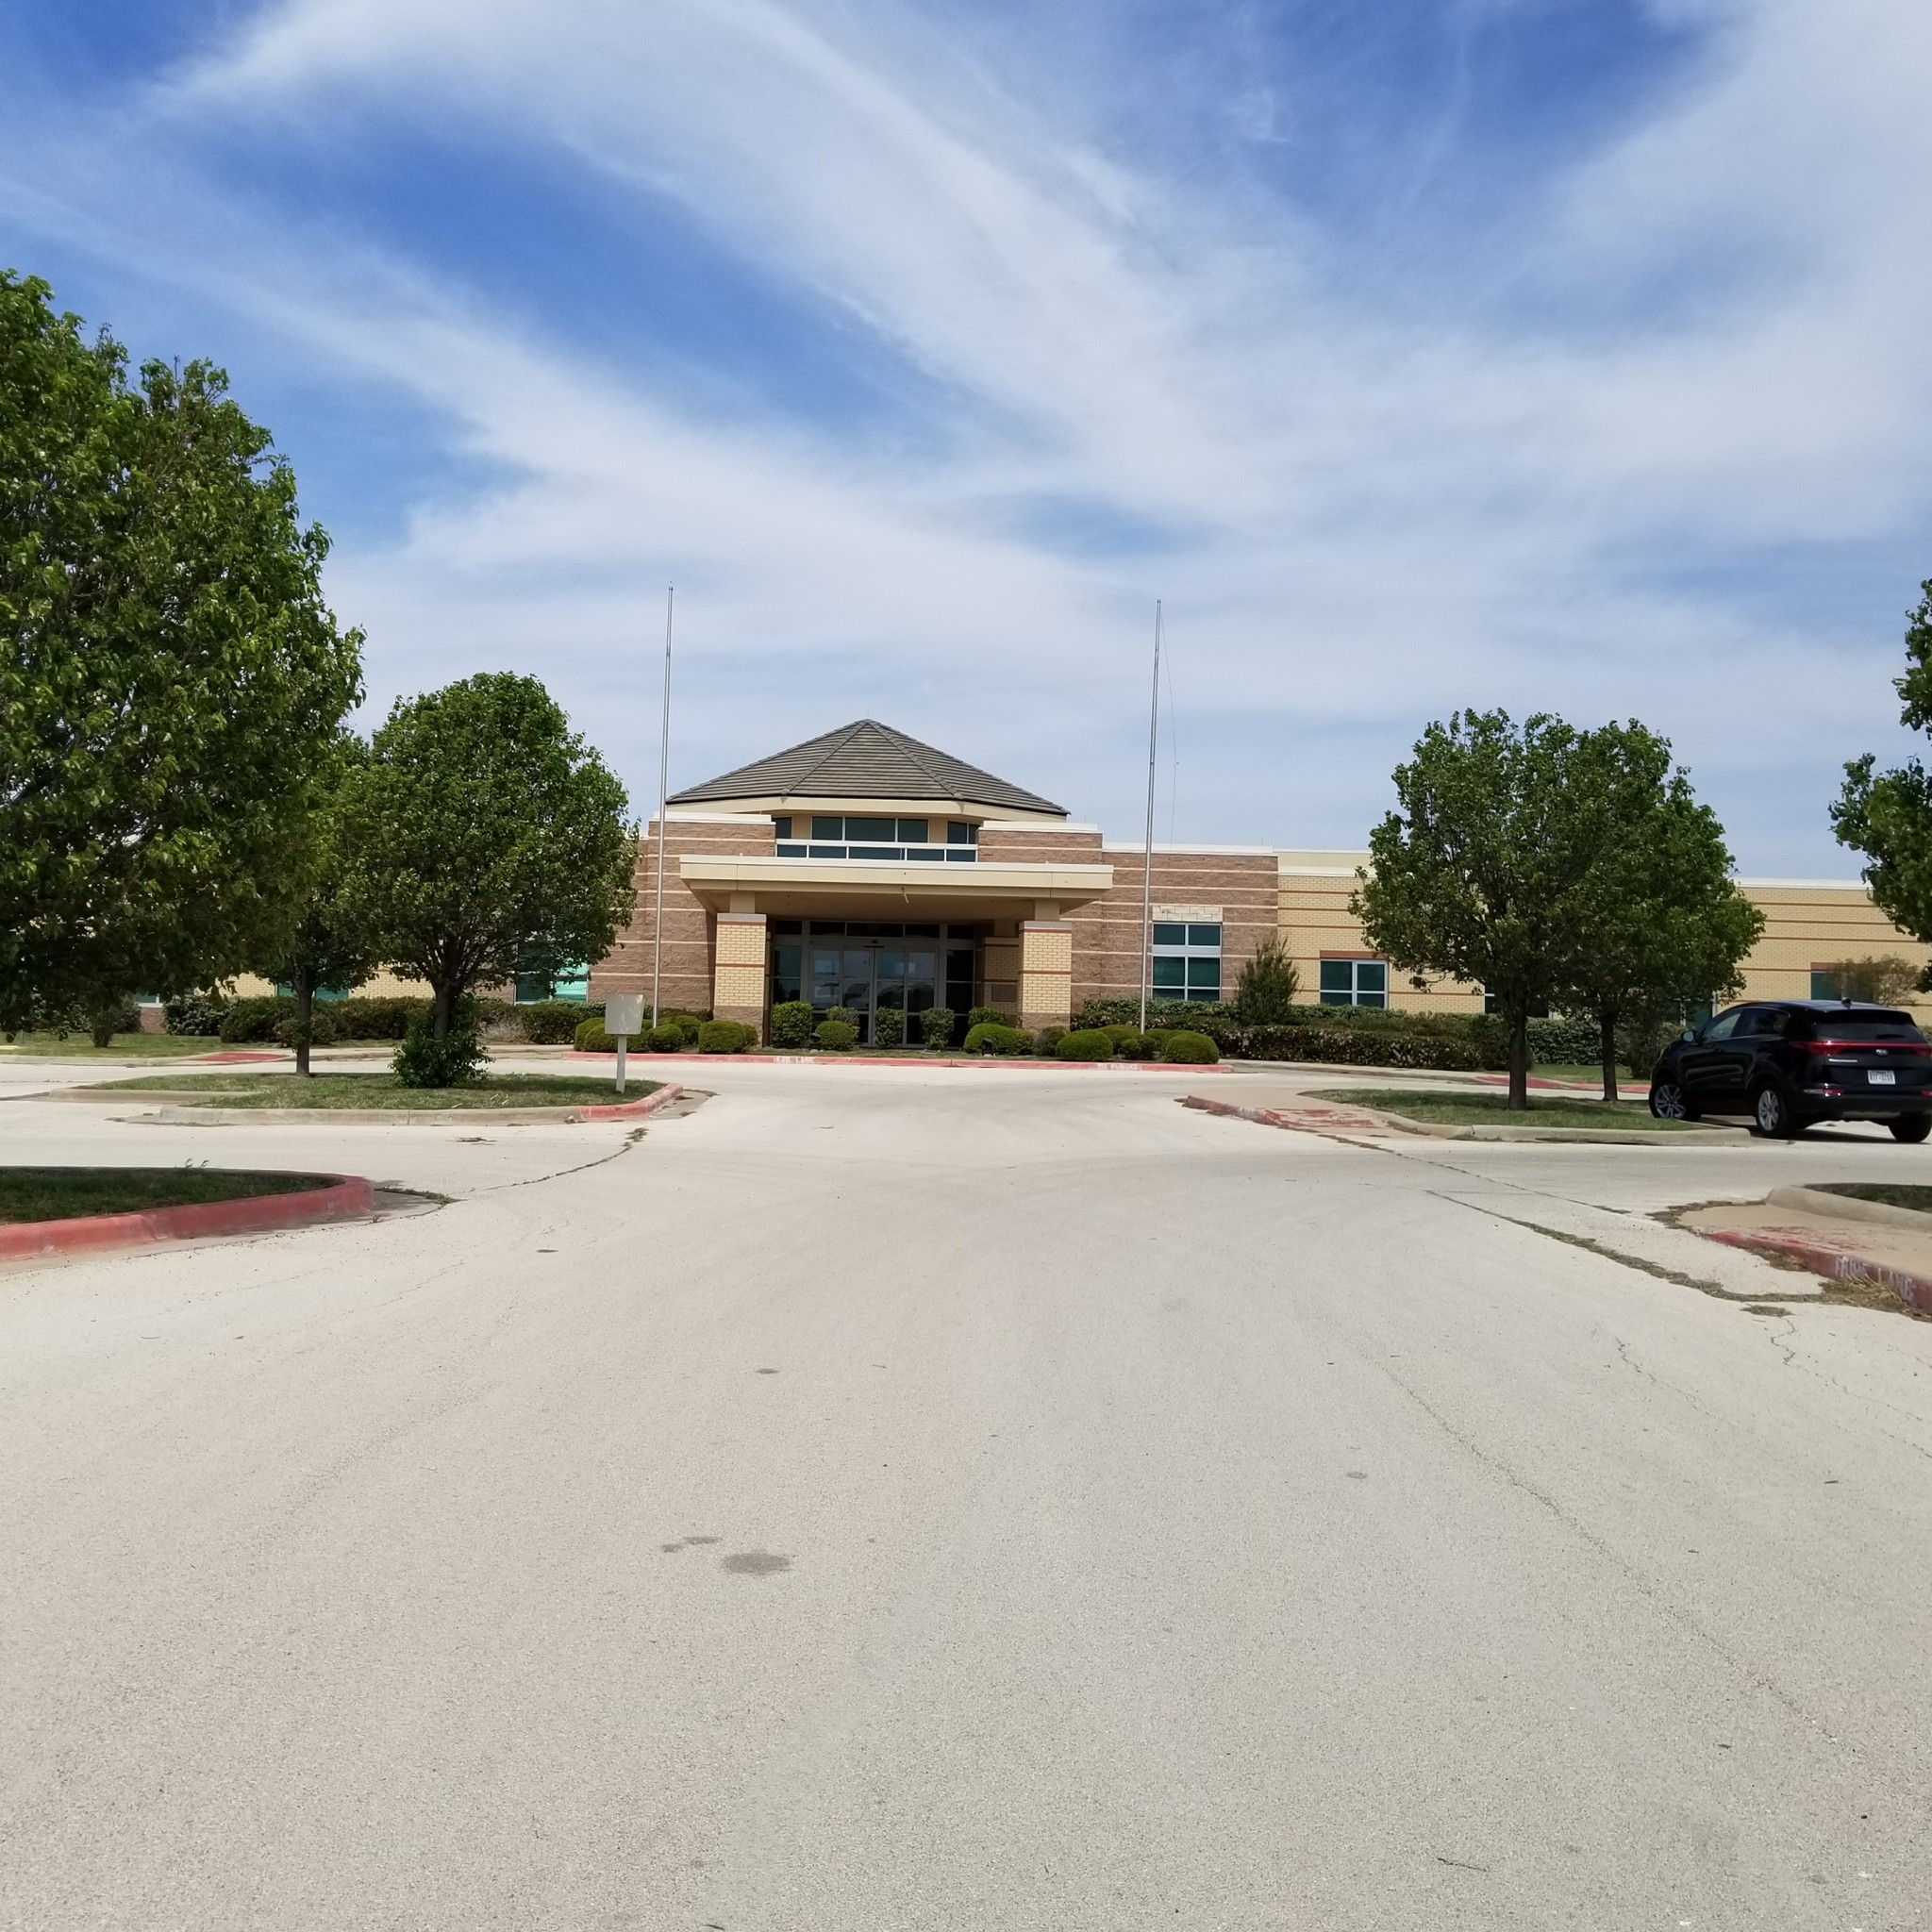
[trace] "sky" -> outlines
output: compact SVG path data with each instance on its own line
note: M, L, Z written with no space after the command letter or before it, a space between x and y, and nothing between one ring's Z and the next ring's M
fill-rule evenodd
M213 358L296 470L304 509L331 532L330 603L366 634L367 726L402 696L485 669L538 675L625 780L640 817L654 808L666 586L676 585L673 789L864 715L879 718L1138 839L1156 599L1168 647L1157 838L1354 848L1393 800L1390 775L1425 724L1462 707L1640 720L1670 738L1749 876L1854 876L1826 816L1847 758L1909 755L1890 684L1932 553L1932 13L1920 0L9 0L0 14L0 258L142 357Z

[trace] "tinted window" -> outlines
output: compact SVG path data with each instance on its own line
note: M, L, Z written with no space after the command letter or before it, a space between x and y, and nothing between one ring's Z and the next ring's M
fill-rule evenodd
M1843 1019L1827 1014L1814 1016L1809 1037L1849 1042L1919 1041L1924 1037L1908 1016L1902 1013L1874 1013L1869 1012Z
M1754 1008L1748 1009L1739 1029L1740 1033L1760 1036L1783 1037L1790 1031L1792 1016L1789 1009L1773 1008Z
M1700 1041L1708 1042L1728 1039L1736 1031L1746 1008L1732 1008L1717 1016L1698 1035Z

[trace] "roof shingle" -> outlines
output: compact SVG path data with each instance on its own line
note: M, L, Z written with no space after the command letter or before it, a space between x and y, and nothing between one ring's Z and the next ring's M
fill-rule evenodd
M688 806L758 797L882 798L970 804L1066 816L1066 809L869 718L861 720L676 793L668 803Z

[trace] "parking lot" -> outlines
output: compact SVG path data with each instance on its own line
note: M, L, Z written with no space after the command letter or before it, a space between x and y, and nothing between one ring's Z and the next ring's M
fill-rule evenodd
M1932 1178L1932 1157L1868 1127L1672 1147L1497 1143L1286 1132L1184 1109L1181 1097L1346 1086L1346 1071L911 1069L686 1059L677 1074L713 1096L685 1117L615 1125L160 1127L26 1094L56 1076L46 1063L0 1063L0 1160L277 1166L356 1173L437 1199L384 1220L0 1273L8 1915L20 1926L1125 1927L1906 1926L1927 1923L1932 1708L1921 1664L1932 1631L1932 1323L1819 1301L1819 1282L1661 1225L1660 1211L1807 1179Z

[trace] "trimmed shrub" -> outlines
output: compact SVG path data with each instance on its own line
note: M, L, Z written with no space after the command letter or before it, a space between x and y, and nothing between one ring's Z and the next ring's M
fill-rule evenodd
M404 1040L415 1020L431 1014L432 1001L420 996L388 996L384 997L355 997L330 1004L340 1038L357 1040Z
M1036 1049L1042 1055L1055 1054L1058 1043L1072 1029L1054 1024L1050 1024L1038 1029L1036 1035Z
M95 1047L104 1049L110 1045L115 1034L139 1032L142 1028L138 1004L132 1000L111 1001L88 1012L86 1019L86 1027Z
M991 1007L979 1007L970 1009L966 1023L969 1035L973 1029L982 1025L1012 1026L1011 1016L1002 1009Z
M1486 1060L1470 1041L1418 1031L1382 1027L1367 1028L1324 1025L1292 1025L1247 1028L1239 1036L1235 1050L1241 1058L1375 1066L1407 1070L1483 1071Z
M758 1030L744 1023L729 1020L713 1020L705 1023L699 1027L698 1049L701 1053L741 1053L758 1041Z
M813 1023L813 1012L809 1002L800 1000L777 1003L772 1007L770 1020L770 1039L774 1048L801 1049L809 1045Z
M641 1050L653 1053L675 1053L685 1050L687 1041L683 1030L676 1025L665 1023L660 1020L660 1024L647 1030L641 1040Z
M576 1027L573 1036L573 1051L588 1053L615 1053L617 1041L604 1029L603 1018L599 1016L585 1020Z
M602 1019L606 1010L602 1003L552 999L515 1007L512 1011L525 1040L534 1044L561 1045L573 1042L577 1028L588 1019Z
M982 1022L969 1029L964 1043L964 1051L984 1056L1016 1056L1030 1053L1034 1043L1032 1033L1000 1024Z
M312 1046L332 1044L341 1036L332 1004L315 1000L312 1005L307 1043ZM278 1043L292 1047L301 1043L301 1024L292 1011L275 1024L274 1037Z
M466 999L458 1002L448 1035L440 1041L433 1037L431 1015L419 1016L392 1058L392 1068L399 1085L421 1088L445 1088L471 1083L478 1078L487 1057L480 1036L475 1001Z
M1161 1037L1152 1032L1143 1034L1132 1026L1102 1028L1112 1042L1115 1054L1123 1059L1133 1061L1150 1060L1158 1055Z
M1063 1032L1052 1049L1058 1058L1068 1061L1108 1061L1114 1058L1116 1043L1106 1029L1080 1029Z
M1147 1016L1150 1027L1186 1025L1217 1038L1220 1027L1238 1024L1234 1007L1226 1002L1192 1003L1156 999L1149 1002ZM1139 997L1089 999L1083 1006L1079 1022L1081 1028L1105 1027L1121 1024L1138 1028L1141 1012Z
M838 1052L850 1052L857 1046L858 1035L857 1026L849 1021L826 1019L816 1027L814 1036L819 1046L824 1050Z
M927 1050L938 1051L945 1049L951 1042L956 1022L956 1015L952 1009L941 1007L925 1009L921 1015L921 1033Z
M1180 1064L1212 1064L1222 1058L1215 1042L1205 1034L1178 1029L1167 1034L1160 1050L1160 1058L1164 1063Z
M1527 1030L1531 1063L1582 1065L1599 1064L1602 1052L1600 1026L1592 1020L1568 1017L1529 1020Z
M292 999L274 995L236 1000L230 1004L221 1023L220 1037L224 1043L237 1044L273 1041L276 1028L283 1021L293 1017L294 1006Z
M891 1008L881 1008L873 1015L873 1045L879 1047L898 1047L905 1042L905 1015L902 1009Z
M209 991L194 991L163 1002L164 1030L173 1035L194 1037L218 1037L229 1004L222 995Z

